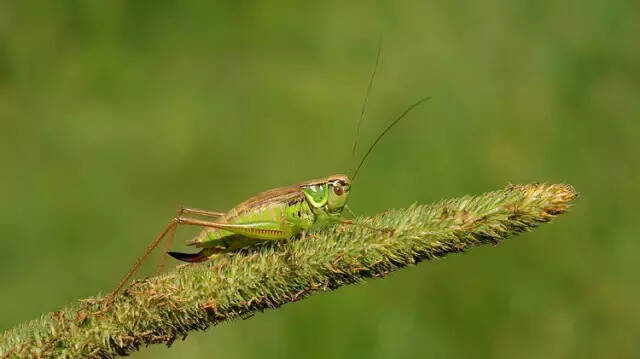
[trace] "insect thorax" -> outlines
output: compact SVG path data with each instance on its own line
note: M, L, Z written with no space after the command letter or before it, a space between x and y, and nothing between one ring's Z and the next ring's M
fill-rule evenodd
M315 215L308 203L305 199L301 198L301 199L287 203L285 209L285 217L287 221L302 230L305 230L311 228L315 221Z

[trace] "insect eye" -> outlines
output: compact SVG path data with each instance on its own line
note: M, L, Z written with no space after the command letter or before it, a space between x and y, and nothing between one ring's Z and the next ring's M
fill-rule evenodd
M336 195L340 196L342 195L344 191L342 186L338 185L334 185L336 186L333 186L333 190Z

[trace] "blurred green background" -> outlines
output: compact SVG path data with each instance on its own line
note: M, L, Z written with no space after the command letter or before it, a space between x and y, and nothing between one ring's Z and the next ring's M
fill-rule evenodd
M387 278L322 294L277 310L191 335L168 350L159 345L132 355L136 358L301 358L407 358L411 357L526 358L640 357L639 143L640 125L640 3L636 1L486 1L270 2L142 1L0 1L0 210L1 248L0 331L81 298L110 290L180 205L223 211L259 191L350 169L355 125L381 37L384 51L360 139L367 146L390 120L412 102L427 94L433 97L381 142L356 181L350 205L359 214L502 188L509 183L568 182L582 194L574 209L555 223L507 241L495 248L485 247L399 272ZM173 249L181 249L192 231L180 230ZM148 262L140 276L153 273L153 260Z

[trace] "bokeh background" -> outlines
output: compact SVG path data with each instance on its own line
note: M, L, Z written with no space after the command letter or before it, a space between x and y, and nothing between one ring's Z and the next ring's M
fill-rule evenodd
M113 287L142 250L181 205L223 211L259 191L350 169L355 126L376 55L378 40L382 39L382 58L361 133L361 144L366 147L390 120L416 99L429 94L434 99L414 112L380 143L355 183L350 205L360 214L501 188L510 183L568 182L582 194L572 212L534 232L515 237L495 248L484 247L398 272L388 278L321 294L273 311L194 334L169 349L158 345L135 354L132 358L397 358L422 357L473 358L640 358L640 246L639 229L640 3L633 0L591 1L488 1L268 2L0 1L0 330ZM173 249L181 249L192 232L181 229ZM153 259L139 276L153 274Z

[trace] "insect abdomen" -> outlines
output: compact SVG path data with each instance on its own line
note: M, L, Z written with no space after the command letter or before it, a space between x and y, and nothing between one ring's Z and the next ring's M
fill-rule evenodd
M267 203L260 206L254 206L250 208L242 207L237 207L232 209L224 216L215 221L219 223L239 224L243 224L259 222L271 222L282 223L286 222L286 213L287 203L275 202ZM201 231L199 235L188 243L199 247L206 246L219 242L223 238L234 236L234 233L226 230L211 228L206 228ZM286 235L290 236L288 232L289 227L284 224L283 228Z

